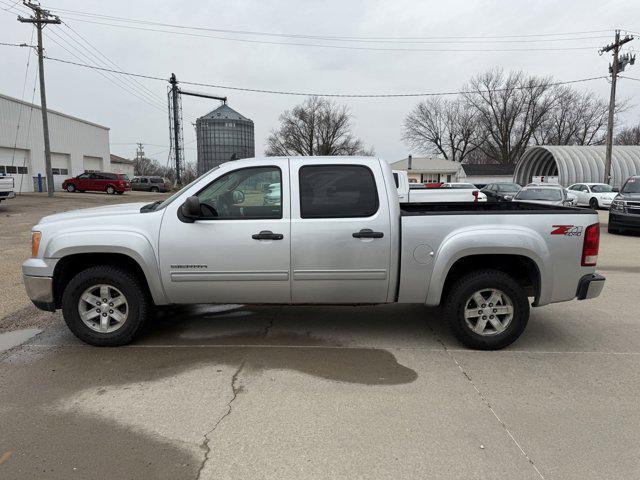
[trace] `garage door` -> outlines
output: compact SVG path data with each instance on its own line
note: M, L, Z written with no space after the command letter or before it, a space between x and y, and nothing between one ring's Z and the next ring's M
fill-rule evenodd
M64 180L70 177L70 157L68 154L56 153L51 153L52 170L55 190L58 191L62 189L62 184Z
M103 162L101 157L85 156L83 158L83 166L85 171L103 171Z
M32 191L33 187L30 177L30 157L29 150L0 147L0 174L4 173L15 178L15 189L17 192L24 191Z

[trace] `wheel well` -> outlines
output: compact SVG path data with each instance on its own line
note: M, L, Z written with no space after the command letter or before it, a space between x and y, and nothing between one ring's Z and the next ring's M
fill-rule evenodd
M445 298L452 285L460 278L471 271L483 269L491 269L501 271L513 277L525 290L527 296L532 297L537 301L540 293L540 273L536 264L532 259L521 255L501 254L483 254L481 255L473 255L461 258L454 263L449 270L443 288L441 299Z
M147 281L143 271L139 264L132 258L125 254L111 253L82 253L66 256L59 260L54 270L53 277L53 288L54 300L56 308L61 308L62 298L64 288L75 275L88 268L100 265L112 265L127 269L131 272L139 279L149 295L150 293Z

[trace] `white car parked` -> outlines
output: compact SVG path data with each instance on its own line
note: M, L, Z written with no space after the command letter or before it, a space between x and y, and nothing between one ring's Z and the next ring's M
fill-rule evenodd
M567 191L576 197L578 205L587 205L594 209L601 208L610 208L612 200L617 196L617 192L610 185L603 183L577 183L567 187Z

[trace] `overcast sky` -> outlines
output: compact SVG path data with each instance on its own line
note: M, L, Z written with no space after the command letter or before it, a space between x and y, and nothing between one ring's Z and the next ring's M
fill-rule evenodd
M434 2L401 0L387 1L191 1L51 0L43 3L123 70L164 77L173 72L182 80L261 89L329 93L401 93L459 90L470 76L496 66L523 70L534 75L551 75L562 81L607 74L608 56L598 57L597 48L612 41L614 27L640 33L640 1L544 0L483 1L453 0ZM111 152L131 159L138 141L146 144L146 154L164 162L167 158L168 120L165 108L167 83L151 80L137 80L158 97L156 109L89 69L46 61L48 107L110 127ZM147 31L82 22L78 19L116 23L62 11L72 10L173 24L233 30L348 37L415 37L528 35L607 30L611 32L576 34L571 37L608 36L569 41L490 43L480 39L467 43L416 44L326 41L199 31L203 35L263 41L324 44L374 48L417 48L438 50L594 47L586 50L494 52L444 51L374 51L291 45L260 44ZM409 153L401 138L403 118L420 99L339 99L351 108L355 133L380 156L392 162ZM229 105L255 122L256 154L262 154L269 131L276 125L280 113L305 99L299 97L261 94L183 85L185 89L227 96ZM0 46L1 64L0 92L21 99L28 49ZM47 55L78 61L70 51L89 62L105 64L105 58L89 57L70 38L82 42L64 25L52 25L45 30L60 35L70 53L45 37ZM216 101L184 97L186 159L195 161L195 133L191 120L217 107ZM15 14L0 9L0 42L30 42L31 26L17 22ZM622 120L631 124L640 121L640 81L620 80L618 93L635 104ZM604 79L578 85L608 98L609 84ZM26 100L30 100L37 66L33 56L27 78ZM629 76L640 78L640 61L628 69ZM526 37L517 40L550 39L563 37ZM640 51L640 38L628 44ZM2 8L16 0L0 0Z

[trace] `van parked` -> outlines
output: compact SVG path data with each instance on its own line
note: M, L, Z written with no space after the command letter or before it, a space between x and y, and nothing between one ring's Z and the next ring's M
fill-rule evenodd
M130 180L126 174L103 172L86 172L76 177L67 179L62 183L62 188L70 193L74 192L95 191L103 191L109 194L122 194L126 191L131 190Z
M165 178L157 176L135 176L131 182L132 190L144 191L157 192L167 192L171 190L171 185L169 180Z

